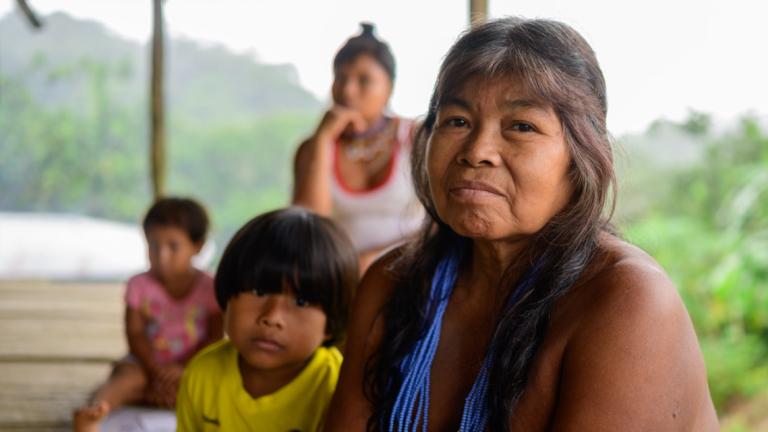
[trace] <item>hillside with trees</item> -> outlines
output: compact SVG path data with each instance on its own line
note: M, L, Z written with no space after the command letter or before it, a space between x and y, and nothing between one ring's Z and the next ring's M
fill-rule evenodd
M0 17L0 191L0 211L71 212L137 222L151 201L148 168L148 139L149 47L118 37L100 24L57 13L46 17L42 31L32 31L16 13ZM257 64L251 56L234 54L219 46L207 46L185 39L170 39L167 48L166 88L168 125L167 141L169 193L194 196L211 208L217 237L224 238L253 214L288 203L293 149L311 129L322 108L314 96L300 86L294 66Z

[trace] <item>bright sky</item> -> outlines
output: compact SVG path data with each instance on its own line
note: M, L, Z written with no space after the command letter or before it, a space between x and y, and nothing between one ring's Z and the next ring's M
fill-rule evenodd
M491 18L513 14L528 17L554 18L570 24L583 34L596 52L607 80L609 101L609 129L617 136L630 132L642 132L653 120L663 117L673 120L685 119L689 108L710 113L721 122L732 121L737 115L752 112L765 117L768 113L768 0L647 0L630 2L610 0L539 0L532 2L505 0L488 0ZM331 64L335 52L347 38L357 32L359 21L374 21L379 36L389 42L397 60L398 76L391 105L396 113L415 117L425 112L442 56L467 24L468 0L281 0L275 1L215 0L167 0L165 4L167 29L173 35L222 44L237 52L247 52L268 63L292 63L297 67L302 84L322 100L328 100L332 77ZM29 0L30 6L42 15L60 10L77 17L99 21L124 37L143 42L149 39L151 31L151 1L59 0ZM0 0L0 16L15 8L15 0Z

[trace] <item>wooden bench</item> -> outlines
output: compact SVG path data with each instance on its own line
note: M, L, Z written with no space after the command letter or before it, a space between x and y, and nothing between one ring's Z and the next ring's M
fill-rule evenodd
M128 351L123 331L124 283L65 283L0 281L0 432L63 431L71 430L71 418L73 409L86 403L95 389L106 379L111 369L111 362L123 356Z

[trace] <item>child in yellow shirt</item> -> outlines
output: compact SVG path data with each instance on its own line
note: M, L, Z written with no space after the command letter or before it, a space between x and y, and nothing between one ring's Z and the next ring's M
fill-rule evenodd
M301 208L293 207L264 214L250 221L237 233L224 252L215 279L217 303L225 310L225 329L229 338L210 347L196 356L186 368L177 397L177 432L206 431L312 432L320 430L337 381L342 359L340 352L332 345L344 338L351 299L358 277L356 253L347 235L332 221Z

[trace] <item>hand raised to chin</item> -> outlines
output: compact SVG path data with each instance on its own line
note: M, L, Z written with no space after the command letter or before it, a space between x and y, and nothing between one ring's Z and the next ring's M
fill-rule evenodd
M368 126L366 121L358 110L339 105L335 105L327 111L317 129L316 136L319 141L333 141L338 140L341 136L345 136L357 134L364 132Z

